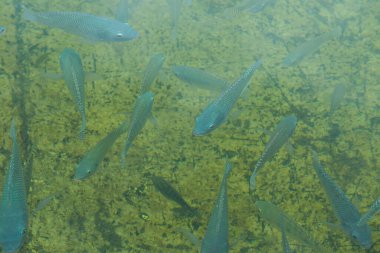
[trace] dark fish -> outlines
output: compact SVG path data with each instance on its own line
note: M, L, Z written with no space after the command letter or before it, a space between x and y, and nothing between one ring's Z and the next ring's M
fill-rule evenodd
M151 181L152 179L153 184L158 191L167 198L175 202L181 206L184 209L191 212L191 213L195 213L197 209L192 208L183 198L177 190L173 188L173 186L163 178L158 176L152 176Z

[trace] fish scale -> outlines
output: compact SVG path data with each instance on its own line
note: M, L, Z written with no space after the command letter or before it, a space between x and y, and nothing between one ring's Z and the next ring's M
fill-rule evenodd
M21 163L19 148L16 137L15 123L12 120L11 129L11 136L13 144L10 163L3 189L2 197L0 205L0 244L3 252L16 252L22 245L24 241L26 233L28 222L27 193L26 184L25 180L26 180Z

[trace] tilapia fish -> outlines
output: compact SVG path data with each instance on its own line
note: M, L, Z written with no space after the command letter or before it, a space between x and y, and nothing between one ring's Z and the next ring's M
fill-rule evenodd
M91 41L99 41L110 42L127 41L135 38L139 35L133 28L126 23L104 17L96 16L91 14L76 12L37 12L24 8L24 18L28 20L40 23L55 28L63 29L66 32L78 35Z

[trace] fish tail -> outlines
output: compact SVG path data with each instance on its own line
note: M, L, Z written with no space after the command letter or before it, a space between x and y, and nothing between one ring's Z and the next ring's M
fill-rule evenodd
M232 169L232 165L227 159L225 166L225 170L224 177L228 177Z
M86 120L84 115L82 115L82 123L80 131L80 139L83 140L84 140L86 132Z
M15 121L16 120L12 119L10 130L10 135L13 141L17 140L16 139L16 134Z
M126 162L125 162L127 154L128 151L130 146L131 146L131 144L127 139L127 141L121 153L121 157L120 160L122 169L125 169L126 165Z
M250 191L253 191L251 192L255 191L256 187L256 171L254 171L251 176L249 181L249 185Z
M37 21L37 16L35 12L31 10L24 6L22 6L23 12L23 18L27 20L33 21Z

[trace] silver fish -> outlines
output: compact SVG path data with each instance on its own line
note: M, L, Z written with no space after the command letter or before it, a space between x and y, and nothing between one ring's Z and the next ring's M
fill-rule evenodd
M171 23L172 21L172 39L176 39L177 35L179 20L183 2L183 0L167 0L168 4L170 8L170 12L172 20Z
M294 239L309 246L309 247L313 249L317 252L329 252L329 251L317 243L311 236L309 232L304 229L299 225L291 218L283 212L284 211L272 203L268 201L259 201L261 200L255 202L255 206L260 210L260 213L267 222L281 230L283 230L286 234L290 236Z
M128 132L128 136L123 149L121 153L121 164L122 168L125 168L125 158L130 147L133 141L139 133L144 126L149 115L151 115L151 110L153 103L154 98L152 92L146 92L138 97L136 101L129 127Z
M230 173L232 169L232 163L226 162L224 175L221 183L217 200L211 214L204 239L202 241L201 249L201 253L227 253L229 245L228 242L228 209L227 180Z
M318 176L320 181L323 186L332 206L336 216L338 219L342 228L350 237L358 242L363 247L369 249L373 243L372 244L371 234L371 230L367 223L360 225L358 223L361 217L360 213L357 209L351 202L345 194L339 187L330 177L324 170L319 160L317 153L313 149L312 151L313 165L314 169Z
M270 139L266 145L264 150L260 158L253 168L253 172L250 178L250 191L254 191L256 187L256 177L258 172L268 160L270 160L287 141L294 131L297 123L297 118L293 114L288 116L284 117L276 127Z
M251 78L257 68L261 65L261 61L259 60L253 64L231 85L227 89L223 91L221 95L207 106L195 120L195 126L193 130L193 135L197 136L201 136L209 133L214 130L224 122L232 108L244 90L248 85Z
M85 98L84 83L85 75L84 73L81 59L78 53L74 49L65 48L61 54L60 59L60 63L63 76L66 84L69 89L72 96L82 117L82 125L80 131L80 137L82 140L85 136L86 125L85 106Z
M151 85L156 78L158 74L161 69L165 59L164 55L161 53L157 53L151 58L145 71L141 89L139 94L143 94L148 91Z
M311 55L317 51L323 44L334 37L334 32L330 32L323 34L312 39L300 45L288 54L284 60L283 64L286 66L294 66L296 65L305 58Z
M173 66L172 68L172 72L180 79L188 83L204 89L216 91L220 91L220 92L226 89L226 88L231 84L226 81L215 76L200 69L187 66L179 65L181 66Z
M127 131L127 122L123 122L120 126L111 132L97 143L94 147L91 148L79 163L76 168L74 178L76 180L83 180L87 178L91 175L97 170L99 165L104 158L107 152L112 146L119 136Z
M139 35L133 28L126 23L123 23L119 21L107 18L79 12L37 12L24 8L24 18L31 21L39 22L48 26L61 29L66 32L78 35L92 41L117 42L130 40L135 38Z
M0 26L0 35L3 35L5 33L6 29L4 26Z
M11 158L5 181L4 180L3 191L0 206L0 245L3 251L7 253L16 252L21 248L24 242L27 230L28 222L27 192L26 185L28 185L22 166L18 143L17 142L15 125L14 120L12 120L10 132L13 143Z

